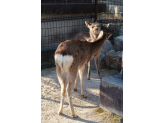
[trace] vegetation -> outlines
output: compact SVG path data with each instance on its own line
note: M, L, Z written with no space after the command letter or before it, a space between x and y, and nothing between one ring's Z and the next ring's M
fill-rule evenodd
M117 115L111 112L104 111L104 110L100 108L96 108L98 109L95 109L96 115L101 116L99 117L103 117L103 118L106 122L107 123L123 123L123 117Z

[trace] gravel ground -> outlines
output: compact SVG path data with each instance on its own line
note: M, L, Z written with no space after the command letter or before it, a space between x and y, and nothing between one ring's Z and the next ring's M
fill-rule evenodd
M51 68L43 69L41 73L41 122L44 123L83 123L81 122L90 123L104 123L108 122L110 123L114 123L117 121L112 121L109 119L109 115L106 115L107 113L109 114L109 112L101 112L101 114L97 112L99 105L99 90L100 80L97 75L96 70L91 70L91 80L87 80L86 73L84 79L84 83L85 93L87 97L88 98L83 98L81 97L81 93L80 80L78 80L77 92L72 91L72 99L75 112L78 117L76 118L72 118L70 111L70 106L69 108L68 101L67 96L66 96L64 105L63 106L63 114L59 115L58 116L58 112L60 104L60 85L57 78L56 73L56 68L55 67ZM102 77L109 77L107 76L118 74L118 71L114 70L102 69L100 70L101 76Z

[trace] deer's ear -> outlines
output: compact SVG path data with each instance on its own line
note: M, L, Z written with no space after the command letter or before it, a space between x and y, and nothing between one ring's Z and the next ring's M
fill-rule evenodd
M91 25L92 24L86 21L85 22L86 25L89 29Z
M112 33L108 33L107 35L107 39L109 39L112 35Z
M95 22L99 23L99 22L98 18Z

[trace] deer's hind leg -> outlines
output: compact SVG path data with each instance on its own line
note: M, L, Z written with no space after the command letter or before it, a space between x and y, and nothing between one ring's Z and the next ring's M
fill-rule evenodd
M72 88L75 81L77 72L76 71L76 75L75 73L71 76L70 77L68 82L67 83L67 87L66 91L67 89L67 94L70 108L72 117L77 117L77 115L75 113L72 101Z
M60 99L61 97L60 101L61 99L60 103L60 107L58 113L58 114L62 114L63 110L64 99L66 90L66 84L62 85L61 86L61 95Z
M63 77L60 72L58 66L57 67L57 75L59 82L61 86L61 90L60 101L60 107L58 113L58 114L62 114L63 110L64 99L66 90L66 77Z
M77 91L77 87L78 79L79 76L77 71L76 79L75 80L74 91Z

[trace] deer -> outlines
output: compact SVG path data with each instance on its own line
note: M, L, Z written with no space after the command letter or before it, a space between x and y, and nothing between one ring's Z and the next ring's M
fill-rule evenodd
M60 43L55 52L54 56L58 80L61 86L61 96L60 105L58 113L59 115L62 114L63 110L63 105L66 91L67 91L67 95L70 108L72 117L77 117L77 115L75 113L72 101L72 88L74 84L77 77L77 74L79 74L81 83L81 96L84 98L86 98L86 96L84 92L84 77L86 68L88 63L91 59L93 56L97 55L97 50L100 50L103 45L108 38L111 37L112 34L110 33L106 33L102 31L102 36L98 38L95 42L89 42L84 39L75 39L67 40L64 42Z
M86 26L89 28L89 33L87 32L79 32L75 37L75 39L85 39L89 42L93 42L96 41L97 38L101 36L100 33L101 30L100 25L98 20L96 20L95 23L92 23L85 21ZM98 76L101 80L101 78L99 70L99 56L101 52L101 49L100 49L95 52L97 52L95 56L94 57L93 55L97 71ZM92 62L93 57L92 59L91 57L91 59L88 63L88 70L87 79L90 80L90 73ZM75 80L75 84L74 91L77 91L77 86L78 76L77 74L77 79Z
M76 34L75 39L85 39L90 42L92 42L96 41L96 40L98 37L101 30L100 25L98 20L96 20L95 23L92 23L85 21L86 26L89 28L89 32L78 32L80 33Z

